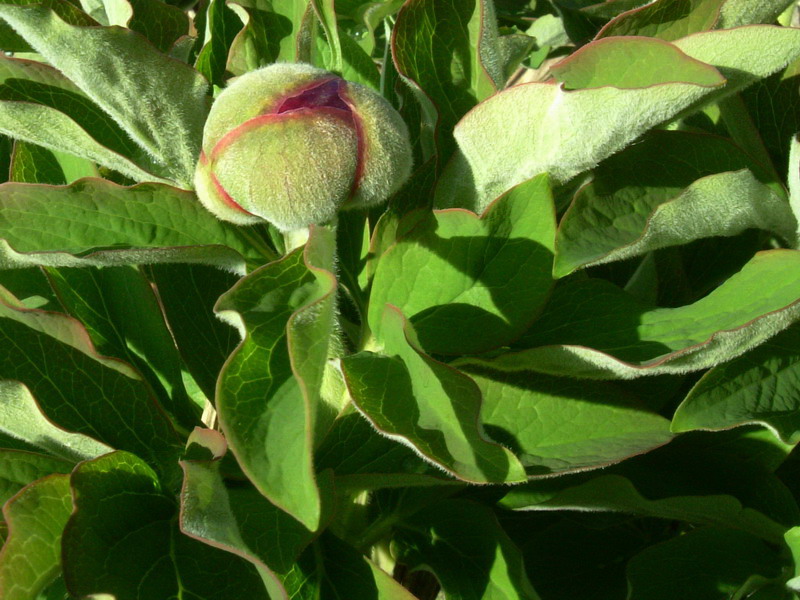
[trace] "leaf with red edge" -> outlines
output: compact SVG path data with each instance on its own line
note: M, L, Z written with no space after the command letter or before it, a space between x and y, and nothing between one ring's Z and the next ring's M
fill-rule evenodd
M321 389L333 328L333 304L336 281L332 273L334 235L325 228L313 228L308 245L251 273L220 298L216 310L221 317L238 325L245 339L228 360L219 378L216 405L221 425L233 453L254 485L268 498L313 531L320 525L321 503L313 466L314 426L324 431L331 419L321 398Z

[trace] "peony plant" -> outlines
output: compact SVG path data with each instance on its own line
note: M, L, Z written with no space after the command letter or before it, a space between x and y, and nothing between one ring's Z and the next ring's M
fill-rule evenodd
M14 1L0 0L0 598L4 600L251 600L558 600L793 599L800 593L800 493L796 444L800 441L800 96L800 17L794 0L400 0Z

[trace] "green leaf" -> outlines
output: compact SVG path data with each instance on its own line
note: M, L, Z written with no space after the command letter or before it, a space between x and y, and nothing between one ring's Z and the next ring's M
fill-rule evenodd
M69 314L83 323L99 353L121 359L134 365L152 387L161 404L180 426L188 430L199 423L199 409L189 397L182 381L181 361L171 334L166 324L159 302L149 281L135 267L110 267L102 269L49 269L48 274L61 303Z
M234 11L228 6L224 0L211 0L206 16L206 30L205 43L195 62L195 67L212 84L220 87L224 85L228 54L236 36L242 30L243 24Z
M223 451L214 456L212 460L182 460L181 465L184 472L183 492L181 498L181 529L186 534L240 555L257 565L262 565L278 573L286 573L315 535L293 518L270 502L253 487L237 485L233 487L226 487L219 471L220 461L225 450L225 440L220 434L212 430L195 430L187 444L199 443L206 448L208 443L200 440L204 437L215 438L214 443L222 447Z
M240 272L244 271L244 259L258 256L244 230L218 220L203 208L192 193L159 184L142 184L131 187L122 187L105 180L84 179L67 186L49 186L9 183L0 187L3 198L0 214L0 240L0 268L17 268L30 265L79 266L163 262L199 262L218 265Z
M26 386L14 381L0 381L0 433L7 435L12 439L24 442L53 456L67 460L73 463L110 452L112 448L86 435L66 431L49 420L44 414Z
M158 0L127 0L132 8L132 16L124 25L130 29L143 35L161 52L167 54L179 38L189 34L189 20L185 12L179 8Z
M74 462L41 454L9 449L0 449L0 506L25 486L36 480L55 473L68 474L74 466Z
M702 31L713 29L720 16L720 10L723 5L730 4L727 0L660 0L621 14L606 24L598 34L597 38L616 36L646 36L671 41Z
M189 21L186 14L178 7L156 0L80 0L81 7L101 24L106 26L113 25L124 27L142 34L146 38L161 52L168 54L178 39L189 34Z
M427 356L420 350L412 328L396 308L387 306L384 312L382 326L384 347L381 354L363 352L343 358L342 365L348 388L355 404L377 429L391 438L409 445L429 461L462 480L473 482L506 482L519 481L525 478L523 467L507 449L486 439L478 424L481 394L474 382L465 375Z
M322 538L320 544L323 556L321 569L323 576L321 588L323 598L355 598L367 600L415 600L415 597L375 564L351 547L334 536L326 533Z
M757 511L743 506L739 500L729 495L684 496L678 495L656 499L650 499L642 495L631 480L621 475L611 474L598 476L576 485L555 485L544 482L534 482L525 487L513 489L501 501L502 506L518 510L542 511L557 510L599 511L619 512L637 515L684 521L696 524L710 524L728 527L744 531L772 543L780 543L786 528Z
M747 424L760 424L767 427L786 443L795 444L800 440L800 407L796 393L800 379L800 327L794 325L746 354L711 370L700 379L676 411L672 423L672 431L679 432L698 430L720 430Z
M778 577L782 569L782 562L773 548L750 534L734 530L709 527L694 530L668 541L650 547L628 562L629 600L672 600L676 598L695 600L723 599L738 597L736 593L750 576L757 574L769 579Z
M460 483L455 480L448 478L406 446L379 434L362 415L356 412L349 412L336 420L327 436L315 453L315 463L319 472L329 468L334 472L337 492L347 488L359 490L422 485L438 485Z
M239 557L194 540L182 534L178 529L176 501L162 491L155 473L136 456L123 452L116 452L79 465L71 476L75 509L64 530L62 549L64 577L70 592L79 596L103 593L122 599L151 600L158 598L202 598L223 600L232 598L268 599L267 593L254 567Z
M539 598L526 576L522 555L500 526L491 510L479 504L466 500L444 500L427 508L403 521L399 526L394 545L400 561L414 568L424 566L433 571L442 586L448 599L461 600L487 600L503 598L511 600L535 600Z
M304 554L291 570L283 575L284 584L291 598L353 599L366 600L414 600L414 597L390 576L352 547L326 531Z
M60 552L62 532L72 510L72 499L70 493L69 476L57 474L39 480L27 486L4 506L3 514L9 528L8 536L0 552L0 596L6 600L32 600L59 574L61 559Z
M50 9L36 5L18 6L1 4L0 17L4 19L55 67L63 73L104 110L181 185L191 185L202 136L202 130L208 108L206 97L207 84L201 75L186 65L165 56L136 34L120 28L88 27L74 26L65 22Z
M91 17L78 6L79 2L74 4L68 1L62 0L50 0L49 7L62 19L66 22L74 25L89 26L98 25L97 21ZM25 53L33 53L34 49L7 23L0 19L0 47L4 52ZM6 3L12 4L17 3L12 0Z
M729 30L703 32L674 41L675 46L693 58L712 65L718 69L728 81L723 96L729 95L759 80L782 70L800 56L800 29L766 25L759 25Z
M500 511L497 515L504 529L523 554L528 578L536 584L536 590L547 600L574 600L580 598L591 598L595 600L619 600L626 597L627 587L625 567L629 559L648 546L672 534L670 522L651 519L634 519L601 513L520 512Z
M66 184L63 171L55 155L44 147L17 140L14 143L11 163L9 171L9 181L19 182L41 183L55 185L61 185Z
M792 0L761 0L755 3L748 0L727 0L722 7L717 27L723 29L728 29L748 25L763 23L773 23L788 6L792 4Z
M343 68L342 46L338 29L337 18L336 11L334 7L334 0L311 0L311 4L322 26L328 46L330 47L331 53L330 61L327 67L330 71L342 72Z
M233 41L228 58L228 68L235 75L241 75L247 72L278 61L291 62L311 62L311 45L316 18L310 0L284 0L280 2L270 2L266 0L240 0L231 6L246 24Z
M376 34L382 26L386 19L392 17L404 4L404 0L380 0L382 1L367 2L359 9L360 19L366 27L367 31L365 36L358 42L371 57L373 55L376 45ZM342 9L337 1L337 10L341 15Z
M555 233L554 209L547 176L539 176L515 188L492 204L481 217L467 211L453 210L435 212L399 238L392 247L381 256L373 282L369 308L369 321L373 334L380 342L384 337L381 329L384 306L391 303L409 317L423 349L428 353L449 354L474 354L508 344L526 329L545 303L552 285L553 242ZM397 277L401 271L417 277Z
M787 582L787 588L797 591L800 586L800 527L796 526L788 530L785 535L785 541L791 552L794 562L794 571L795 577L791 580Z
M52 150L78 155L113 169L136 180L161 180L155 173L162 173L123 130L60 72L45 64L32 61L0 57L0 131L10 136L47 147Z
M275 574L288 572L304 547L310 543L313 534L286 513L277 508L252 487L226 487L219 473L219 460L227 449L224 438L214 430L198 430L189 438L189 448L194 443L214 452L212 460L183 460L184 481L181 499L180 531L194 538L240 556L254 564L272 598L283 598L287 594Z
M450 133L456 122L477 103L497 91L504 83L493 6L488 0L455 1L451 0L424 0L405 3L397 15L392 36L392 54L399 73L410 86L422 107L425 127L435 134L436 150L430 149L425 158L438 153L440 163L447 159L455 149Z
M184 364L207 398L214 399L217 378L225 362L240 341L238 332L215 316L212 310L220 296L238 281L238 277L216 268L200 265L174 264L158 264L149 267L152 279L156 284L166 317Z
M506 80L510 79L514 74L521 64L531 53L537 46L535 39L529 35L517 34L502 35L499 39L499 45L503 62L503 75Z
M666 373L680 373L707 368L736 357L766 340L795 321L800 313L800 284L794 275L800 266L800 251L774 250L759 253L737 273L708 295L692 304L676 308L651 308L639 302L609 282L597 279L578 280L557 288L542 316L516 344L518 349L492 359L470 361L494 370L507 371L535 371L557 375L597 378L628 378Z
M623 89L612 87L567 91L553 84L534 83L512 87L484 101L461 120L453 131L460 150L443 175L437 188L436 205L480 209L506 190L538 173L547 172L558 182L567 181L623 148L646 131L704 102L714 101L780 69L800 55L800 31L781 27L758 26L728 31L701 33L678 40L673 44L690 57L717 67L728 80L728 84L710 86L681 79L666 78L658 85L643 88ZM637 67L637 56L632 56L630 69L653 71L655 66L646 60ZM627 72L616 69L603 75L603 81L609 83ZM573 54L592 52L592 44ZM508 128L508 119L513 113L515 128ZM651 39L640 43L664 44ZM598 126L598 115L602 115L602 123Z
M581 267L624 259L667 246L682 244L706 237L736 235L751 227L779 233L784 239L793 240L797 227L787 202L745 169L752 162L739 148L723 138L675 131L652 133L639 143L606 160L595 170L594 179L580 190L561 221L556 239L555 276L562 277Z
M649 411L639 400L613 384L543 376L532 377L528 374L505 374L472 367L468 361L459 362L459 368L466 371L479 387L484 398L481 420L488 435L512 449L525 467L529 476L546 475L606 466L665 444L671 439L668 420Z
M556 80L562 82L566 90L597 88L611 86L627 89L644 88L670 82L684 82L700 86L713 87L721 85L724 81L716 69L683 53L673 45L658 39L634 37L625 38L601 39L583 47L551 68L551 72Z
M315 420L320 419L322 410L321 385L333 328L333 299L336 283L332 273L334 236L328 229L314 228L308 244L283 258L251 273L220 298L215 310L225 319L238 324L245 338L225 365L218 386L216 404L222 428L233 452L245 472L259 490L273 502L313 531L319 526L321 505L312 460Z
M800 247L800 134L792 136L790 144L789 169L788 177L789 197L789 201L792 212L798 225L797 230L798 247Z
M345 33L339 35L342 54L342 62L337 71L334 61L333 48L321 37L316 38L319 60L326 69L340 73L343 78L349 81L353 81L370 87L379 92L381 85L381 75L374 61L361 47L358 43Z
M783 174L787 171L790 148L787 143L800 129L800 94L796 93L800 78L800 60L795 60L784 70L756 83L742 92L741 96L751 120L778 171Z
M179 442L170 422L155 401L151 390L128 364L98 355L82 325L65 315L10 306L5 298L0 308L0 379L11 379L25 384L36 399L46 417L65 429L91 436L112 447L136 452L158 468L169 479Z

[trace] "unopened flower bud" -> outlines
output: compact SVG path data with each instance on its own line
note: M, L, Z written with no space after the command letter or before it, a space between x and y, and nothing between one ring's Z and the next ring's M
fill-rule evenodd
M284 232L330 220L340 208L365 207L382 202L399 189L410 173L412 158L407 128L398 113L377 93L361 85L346 81L326 71L304 64L275 64L243 75L221 93L212 107L205 126L202 152L195 176L196 191L201 202L219 218L241 224L257 223L264 218Z

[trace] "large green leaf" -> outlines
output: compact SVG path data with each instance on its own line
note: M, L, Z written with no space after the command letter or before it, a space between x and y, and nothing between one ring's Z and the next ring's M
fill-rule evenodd
M89 159L116 170L137 180L158 180L159 168L113 119L106 114L74 84L55 68L40 62L0 57L0 94L3 119L2 126L9 135L40 143L54 149L82 155ZM45 117L51 115L53 120L37 120L37 116Z
M683 81L709 87L718 86L721 82L719 72L712 67L683 53L673 45L657 39L633 37L623 38L602 39L589 44L553 66L551 71L556 80L562 83L567 90L586 89L612 86L627 89L643 88L666 83Z
M773 543L779 543L786 528L755 510L744 507L737 498L727 495L679 496L655 499L646 498L636 488L634 482L621 475L611 474L596 477L569 487L555 485L549 490L547 484L534 483L526 487L513 490L502 500L502 505L517 510L569 510L618 512L685 521L697 524L711 524L739 529Z
M701 32L675 41L674 45L691 57L714 66L729 80L722 95L728 95L757 81L781 70L797 58L800 53L800 29L766 25L759 25L728 30Z
M482 395L474 382L454 369L429 357L420 350L413 329L397 309L387 305L382 321L383 341L382 354L363 352L343 358L342 365L348 388L355 404L378 430L392 438L409 445L429 461L462 480L473 482L508 482L525 480L524 469L511 451L486 439L478 423Z
M120 599L143 600L179 597L227 600L237 598L268 599L267 593L254 567L239 557L194 540L179 532L176 500L163 492L154 472L136 456L123 452L116 452L79 465L71 476L75 509L64 530L62 549L64 577L70 592L81 597L102 592Z
M700 31L705 31L713 28L720 16L720 8L729 2L725 0L659 0L624 13L611 20L598 34L598 38L617 36L630 36L634 35L655 37L669 41L675 40Z
M773 23L777 18L788 6L792 4L792 0L761 0L754 2L747 0L727 0L722 7L717 27L727 29L748 25L763 23Z
M3 507L3 515L8 524L9 534L0 552L0 596L5 600L32 600L59 574L61 559L60 552L62 532L72 510L72 502L68 475L52 475L28 485Z
M156 264L149 268L151 276L157 287L159 297L162 301L164 312L185 366L207 398L214 399L217 378L225 361L240 341L238 332L216 317L212 310L219 297L236 283L239 277L216 268L202 265L178 264Z
M320 525L320 501L312 459L315 421L322 416L321 385L333 328L333 299L336 283L332 273L334 236L328 229L315 228L307 245L255 271L240 281L219 300L216 309L223 317L238 324L244 335L244 340L227 362L220 377L217 394L217 408L222 428L236 458L258 489L274 503L296 518L312 531Z
M595 171L593 181L580 190L561 221L556 239L555 276L561 277L580 267L624 259L666 246L687 243L704 237L736 235L749 228L759 228L778 233L785 239L793 241L797 227L787 202L745 169L752 162L739 148L723 138L675 131L654 132L639 143L604 161Z
M690 57L717 67L727 80L718 78L716 85L709 85L712 79L680 53L662 53L667 63L653 65L646 50L640 53L633 49L649 49L667 44L657 39L621 38L601 41L594 44L621 44L626 51L618 54L617 60L600 62L609 69L581 79L584 85L601 82L605 87L569 91L552 84L534 83L512 87L484 101L461 120L454 130L460 151L448 167L437 189L437 205L442 206L461 206L480 209L506 190L538 173L549 172L556 181L565 181L594 166L601 160L623 148L646 131L701 103L714 101L780 69L800 55L800 30L778 27L759 26L727 31L717 31L697 34L676 41L674 45ZM619 89L614 82L630 80L629 72L666 73L657 85L641 88ZM583 66L582 56L592 59L598 54L591 43L572 55L569 60L570 73ZM508 128L509 115L514 115L514 128ZM648 80L655 82L659 78L651 75Z
M762 424L773 430L785 443L796 444L800 439L800 398L796 395L800 384L800 327L795 325L740 357L714 368L703 376L676 411L672 423L672 431L679 432L694 430L720 430L746 424Z
M188 396L182 379L180 358L157 298L151 285L137 268L126 266L119 267L72 269L48 269L49 278L62 304L68 313L83 323L99 353L126 361L135 366L152 387L162 405L173 418L176 424L188 430L199 423L199 408Z
M192 180L201 142L203 126L208 107L206 97L207 83L201 75L189 67L160 53L149 43L131 31L112 27L81 27L66 23L52 10L39 5L18 6L0 3L0 18L4 19L41 54L113 118L139 145L159 162L177 183L188 186Z
M577 280L556 289L543 315L516 344L516 350L491 359L469 361L502 371L536 371L558 375L598 378L628 378L661 373L678 373L707 368L736 357L787 327L800 316L800 283L795 276L800 264L800 252L789 250L773 250L759 253L738 272L710 294L693 304L675 308L652 308L641 303L609 282L597 279Z
M16 381L0 381L0 432L12 440L18 440L29 446L73 463L110 452L112 448L86 435L65 431L48 420L26 386ZM3 442L2 447L15 447Z
M800 513L791 492L773 472L786 458L793 447L778 442L769 432L756 428L741 428L732 431L717 433L696 432L679 436L667 445L610 467L602 472L582 473L556 478L539 479L511 489L499 504L511 509L537 511L611 511L683 521L698 524L711 524L740 529L774 543L786 528L796 522Z
M639 400L613 384L604 382L589 382L540 375L533 377L529 374L507 374L471 368L469 362L461 362L460 369L465 370L480 388L484 399L481 420L488 434L514 451L530 475L548 475L608 465L663 445L671 439L668 420L649 411Z
M286 594L275 574L289 571L302 550L311 540L313 534L286 513L277 508L252 487L226 487L219 472L219 461L227 449L224 438L217 432L210 430L196 430L189 440L188 445L197 444L212 455L201 458L180 461L184 472L180 523L181 531L194 538L238 555L253 563L273 598L285 598Z
M753 591L742 589L748 579L754 575L759 575L766 579L778 578L784 566L778 554L772 547L753 535L740 531L709 527L695 530L648 548L628 562L629 600L703 600L748 597L739 594Z
M245 259L255 259L259 254L244 230L220 221L203 208L192 193L161 184L142 184L131 187L122 187L101 179L84 179L67 186L41 186L28 184L8 183L0 186L0 268L16 268L29 265L78 266L163 262L197 262L217 265L243 273Z
M539 598L526 575L522 555L500 526L490 508L469 501L457 499L444 501L427 507L422 511L404 520L399 526L394 545L400 561L414 568L424 566L436 575L448 599L459 600L492 600L502 598L512 600L535 600Z
M504 85L493 3L486 0L422 0L417 2L406 2L397 15L392 34L392 54L399 73L409 84L422 107L425 128L434 133L435 148L427 148L426 158L437 153L440 161L446 160L455 148L450 132L457 121L478 102L488 97Z
M378 433L361 414L351 411L337 419L323 442L315 453L315 463L318 470L333 469L337 491L348 489L359 490L420 485L437 485L459 483L458 481L447 477L442 472L423 460L411 449Z
M8 303L9 299L5 298L0 304L0 378L20 381L29 388L47 418L67 430L88 435L112 447L133 451L146 458L169 479L180 442L168 419L156 402L150 388L130 366L120 361L98 355L82 325L73 319L62 314L26 309ZM12 398L20 392L12 387Z
M463 210L437 211L398 239L393 246L381 256L372 286L369 309L369 322L374 336L380 341L384 337L381 328L384 306L389 303L408 316L425 352L441 354L474 354L508 344L525 330L544 304L552 286L553 241L555 233L554 211L547 176L540 176L515 188L495 202L481 217Z

